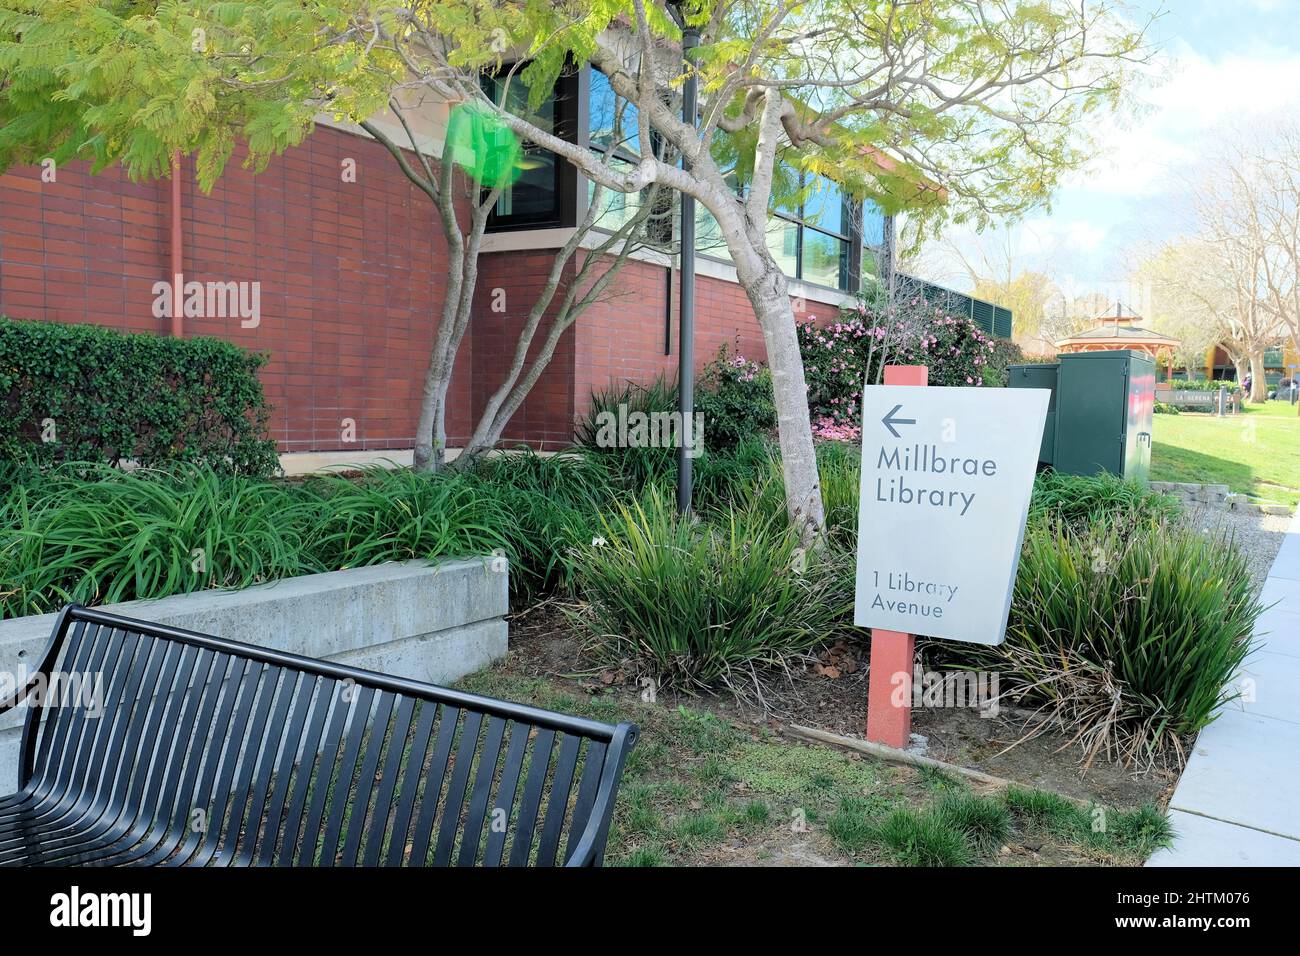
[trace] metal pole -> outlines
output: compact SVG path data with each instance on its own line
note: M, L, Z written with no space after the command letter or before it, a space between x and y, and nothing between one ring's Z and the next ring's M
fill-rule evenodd
M693 344L695 281L695 199L688 194L682 193L681 212L679 355L679 400L682 442L678 450L678 472L677 505L680 514L689 514L691 510L693 475L690 443L686 438L702 442L702 436L693 435L694 411L694 351ZM683 45L684 68L688 71L683 87L683 120L694 128L697 122L697 80L690 68L691 52L699 45L699 33L694 27L683 26ZM683 156L683 168L690 169L689 164Z

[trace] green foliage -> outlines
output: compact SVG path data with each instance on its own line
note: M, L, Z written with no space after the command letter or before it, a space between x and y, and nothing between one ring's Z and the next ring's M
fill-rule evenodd
M995 338L991 340L993 347L989 353L983 379L986 385L994 387L1005 387L1009 380L1008 369L1011 365L1023 364L1025 360L1023 349L1012 340Z
M1160 401L1154 402L1153 413L1159 414L1179 415L1181 411L1178 406Z
M1236 382L1224 380L1204 379L1175 379L1171 385L1162 381L1160 387L1171 387L1176 390L1205 391L1217 393L1220 388L1226 387L1229 394L1239 390L1240 386Z
M970 844L961 831L933 811L898 810L885 819L873 832L873 839L891 852L896 863L903 866L956 867L971 865L974 861L974 854Z
M705 446L710 451L730 449L749 438L766 434L775 428L777 421L770 372L758 363L747 359L738 352L730 353L724 343L715 358L703 368L695 398L695 409L703 415Z
M179 468L170 473L141 471L121 472L102 465L63 466L29 484L13 486L0 502L0 617L52 612L67 602L94 604L159 597L213 587L242 587L277 578L325 570L312 554L307 537L319 520L319 508L288 485L220 474L204 468Z
M0 456L43 466L69 461L115 463L124 458L149 468L171 462L201 463L215 470L266 477L279 468L274 442L265 434L269 412L257 374L266 359L214 338L179 339L143 333L128 334L98 327L0 319Z
M876 827L873 820L874 808L870 800L856 796L843 797L836 810L827 821L826 826L827 832L838 847L846 853L857 853L869 846L876 834Z
M529 64L518 77L535 109L568 63L589 63L607 29L638 21L630 0L561 0L504 4L475 0L422 0L399 10L340 0L198 0L71 2L8 0L0 8L0 168L12 163L89 158L101 167L120 161L134 177L165 175L173 148L196 154L202 188L213 185L239 139L247 142L254 166L305 137L319 112L356 122L381 111L394 85L415 75L475 77L524 50ZM870 197L891 213L905 208L930 228L943 219L981 223L1025 212L1045 202L1064 174L1091 159L1090 116L1117 108L1145 53L1144 36L1107 0L1084 6L1035 3L989 12L961 0L935 0L909 7L810 0L793 8L762 3L740 16L717 0L688 3L685 13L705 34L694 60L702 91L735 118L758 88L736 81L735 63L758 84L779 81L814 133L789 160L808 174L834 174L852 192ZM662 5L644 4L649 44L673 43L681 34ZM741 129L737 174L749 174L756 118ZM906 142L908 157L881 162L878 150ZM919 74L894 56L901 48L926 69ZM791 75L793 45L800 72ZM925 180L936 172L943 188Z
M620 496L613 477L598 456L583 454L540 455L528 449L482 458L473 469L475 493L497 499L510 520L501 530L509 541L509 550L514 558L511 587L520 595L532 595L569 590L572 576L572 556L577 545L589 543L598 531L598 511L610 507Z
M408 470L369 466L355 480L339 476L314 477L301 489L308 499L319 502L319 518L306 544L318 563L327 568L347 568L384 562L448 555L485 555L497 549L509 552L510 540L504 532L512 520L500 501L484 494L457 474L430 476Z
M168 176L173 149L194 155L201 188L211 189L240 140L248 146L249 163L260 170L270 157L303 140L321 111L358 122L383 109L402 71L398 57L382 45L324 43L321 38L347 30L358 5L345 2L303 4L295 0L138 2L134 0L52 3L41 0L7 0L0 13L0 167L16 163L35 163L49 157L60 166L75 159L91 160L96 171L119 162L134 179ZM392 14L380 14L392 28Z
M240 588L275 579L395 560L487 555L499 549L509 557L517 589L542 586L560 575L547 564L534 565L542 536L551 532L533 511L517 510L522 494L504 475L496 484L455 472L426 477L404 469L367 468L357 480L337 476L319 477L300 483L258 480L198 466L124 472L103 465L63 464L45 474L27 474L0 495L0 617L50 612L71 600L90 605L157 597L216 587Z
M977 850L985 854L994 852L1007 841L1011 826L1011 814L1004 803L992 798L979 796L968 792L951 792L943 795L935 806L934 811L940 820L963 834Z
M753 508L774 518L785 514L784 485L778 446L769 439L753 438L726 452L708 454L697 460L695 467L695 507L704 515L732 508ZM828 533L833 541L851 548L856 530L859 498L860 452L856 446L838 442L823 442L815 446Z
M1019 826L1035 828L1059 839L1069 840L1105 858L1146 860L1156 850L1170 845L1175 835L1167 817L1154 806L1146 805L1130 810L1113 810L1095 804L1086 806L1073 803L1057 794L1013 786L1003 792L1002 799Z
M1029 529L1019 565L1006 641L998 647L963 649L958 655L972 665L1000 672L1002 696L1045 705L1045 713L1079 742L1089 762L1099 754L1140 766L1185 759L1184 741L1212 722L1218 708L1238 695L1228 688L1251 650L1251 635L1261 609L1245 559L1231 542L1178 524L1159 524L1128 535L1109 522L1099 522L1080 532L1049 522Z
M773 475L780 477L779 451L775 443L763 436L746 438L726 451L707 453L695 461L693 469L694 506L704 513L749 505L759 498L768 498L767 484ZM785 507L778 487L774 507Z
M666 497L653 490L639 503L619 506L602 520L602 536L581 552L576 571L579 591L588 604L582 619L599 654L611 661L629 660L664 686L709 686L732 681L754 668L782 665L791 655L807 652L832 636L852 607L852 592L830 555L821 560L802 554L797 537L782 515L777 519L754 510L728 512L707 525L680 517Z
M1122 529L1133 530L1158 522L1177 518L1181 513L1181 506L1175 497L1154 491L1140 481L1123 479L1105 472L1090 476L1072 475L1047 470L1036 477L1028 514L1032 523L1053 522L1062 523L1076 530L1082 530L1099 521L1107 521Z
M601 433L607 422L619 420L620 415L644 414L648 415L667 414L677 410L679 405L676 385L659 376L646 385L629 381L593 391L587 412L575 425L575 444L586 453L598 457L620 488L636 494L649 485L667 484L675 481L677 448L620 447L609 439L608 431Z

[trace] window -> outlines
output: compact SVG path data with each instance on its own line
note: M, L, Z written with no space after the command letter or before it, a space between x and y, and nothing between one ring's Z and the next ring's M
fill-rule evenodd
M610 161L612 167L626 169L638 160L640 148L636 106L619 97L613 89L608 78L598 70L591 69L587 101L588 111L588 143L595 152L606 153L613 151ZM599 209L594 222L597 227L611 231L619 230L640 208L640 196L605 189L601 192ZM587 202L595 202L596 183L587 180Z
M879 249L885 245L886 217L881 208L869 199L863 202L861 234L863 246Z
M853 232L854 211L837 184L824 177L802 177L798 171L786 167L787 179L795 189L777 189L778 198L784 193L788 198L776 200L767 235L768 248L788 277L846 291L854 288L857 272L852 268L855 239Z
M625 101L615 93L608 78L598 70L592 69L590 73L590 87L588 99L589 123L589 142L592 148L603 152L613 145L616 149L616 154L628 159L634 159L640 155L638 117L637 105Z
M516 181L502 193L489 218L488 229L495 230L571 225L576 221L572 200L577 174L568 163L561 162L552 152L525 142L520 173ZM501 104L504 96L508 97L507 108L518 115L526 115L538 127L559 136L570 138L574 127L576 73L568 72L561 77L554 92L530 113L528 109L528 88L517 71L508 79L504 76L485 77L485 89L497 104Z
M797 167L780 160L774 183L776 201L767 232L767 245L787 277L852 293L879 275L878 261L885 244L886 216L873 202L855 203L830 179L801 172ZM591 68L566 72L532 118L539 125L572 142L582 142L580 127L591 150L608 155L613 166L628 168L636 163L644 147L660 152L659 140L652 134L649 144L641 143L636 106L619 97L604 74ZM579 203L577 170L545 150L526 144L520 177L501 197L489 220L490 230L576 226ZM639 210L642 196L602 189L595 225L616 232ZM730 258L717 223L707 209L696 203L696 249L703 254L725 260ZM650 227L651 239L671 243L680 196L669 190L661 190L662 214L658 209ZM715 156L739 195L745 194L742 166L726 133L715 133ZM526 111L528 90L516 73L508 88L511 111ZM500 103L505 83L489 76L484 86ZM587 180L587 203L595 200L595 185Z

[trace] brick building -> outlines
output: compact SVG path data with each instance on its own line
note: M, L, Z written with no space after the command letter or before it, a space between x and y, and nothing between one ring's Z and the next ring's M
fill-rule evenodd
M126 331L169 333L172 320L157 315L155 286L171 279L176 252L185 281L259 283L260 307L257 321L199 315L182 318L182 335L214 335L271 356L262 378L273 409L272 430L282 452L392 452L395 459L413 446L421 388L445 286L447 252L432 204L404 176L383 147L361 130L322 121L313 134L255 175L237 153L210 194L198 190L189 163L182 163L178 195L169 180L132 183L115 167L95 177L83 163L59 169L15 168L0 177L0 314L15 318L98 324ZM483 247L474 319L458 354L447 421L450 447L465 439L485 402L504 376L516 334L553 259L584 211L588 191L571 168L544 153L501 199ZM677 362L677 272L665 258L647 254L627 264L611 292L566 332L552 363L511 424L505 439L552 449L566 445L593 389L675 371ZM892 223L871 205L850 201L829 181L818 182L805 207L777 212L771 245L791 280L791 294L813 319L828 320L886 265ZM762 337L748 301L717 246L701 249L697 279L696 356L706 363L723 343L736 344L746 356L763 359ZM598 149L612 94L600 74L587 69L564 79L554 101L558 125ZM434 106L420 115L416 141L434 158L442 155L447 112ZM488 299L497 288L506 290L506 312L493 312ZM404 135L390 117L377 117L398 138ZM355 440L345 432L344 420L355 422Z

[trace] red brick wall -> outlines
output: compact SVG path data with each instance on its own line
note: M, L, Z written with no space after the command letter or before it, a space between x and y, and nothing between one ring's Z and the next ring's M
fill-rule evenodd
M214 335L272 356L262 378L273 406L272 431L284 450L404 448L413 444L419 396L445 283L445 249L430 202L408 182L382 147L367 139L323 127L256 175L242 167L243 155L237 152L211 195L201 193L187 162L183 182L184 273L187 280L260 282L262 319L256 328L242 328L238 318L186 318L185 335ZM116 168L93 177L80 162L58 170L56 183L43 183L37 168L16 169L0 177L0 312L14 318L96 323L124 330L165 332L170 321L152 316L153 283L170 279L170 181L133 184ZM448 433L461 438L468 432L471 342L465 343L454 379ZM355 419L357 444L343 444L341 420ZM356 160L356 182L342 181L341 164L346 157Z
M474 315L471 328L474 341L472 399L472 408L475 424L489 399L502 383L512 362L521 331L544 286L554 260L554 251L488 253L481 255ZM549 364L506 429L502 440L507 446L525 441L547 451L571 445L574 409L575 333L571 327L562 337ZM543 345L564 290L561 285L553 303L537 329L526 362L531 362ZM566 271L569 277L573 272L572 262Z
M187 317L185 335L213 335L271 355L262 380L274 409L271 432L283 451L408 448L413 444L420 394L445 286L446 252L431 204L402 175L384 149L366 138L323 127L257 175L244 168L238 152L211 194L202 194L186 164L182 190L185 279L261 283L260 325L243 329L239 319ZM0 177L0 313L15 318L97 324L128 331L166 332L170 320L153 316L154 282L170 280L170 182L132 183L116 168L93 177L83 163L58 170L56 183L43 183L37 168L16 169ZM585 413L592 389L677 372L677 288L672 289L671 348L665 355L666 267L631 261L604 296L565 335L550 366L506 431L506 442L525 441L553 450L570 442L575 416ZM462 442L506 371L521 326L547 274L552 255L544 251L488 253L481 258L475 316L461 346L449 400L448 433L451 444ZM702 366L723 343L736 344L747 357L765 358L761 333L743 291L736 284L701 276L697 279L696 356ZM356 444L342 442L342 419L356 421ZM356 182L342 182L341 161L356 160ZM831 319L835 308L809 302L817 319ZM504 290L504 312L492 310L496 289Z
M670 354L665 354L665 296L668 292L668 268L642 262L628 262L612 286L612 291L586 313L580 323L574 402L576 415L588 410L591 392L625 381L649 382L659 373L675 380L679 361L679 274L673 272ZM723 344L751 359L766 361L766 352L761 330L745 292L738 284L705 276L696 276L695 351L697 367L713 359ZM831 321L838 312L834 306L808 301L806 314L797 316L801 321L811 317L820 322Z

